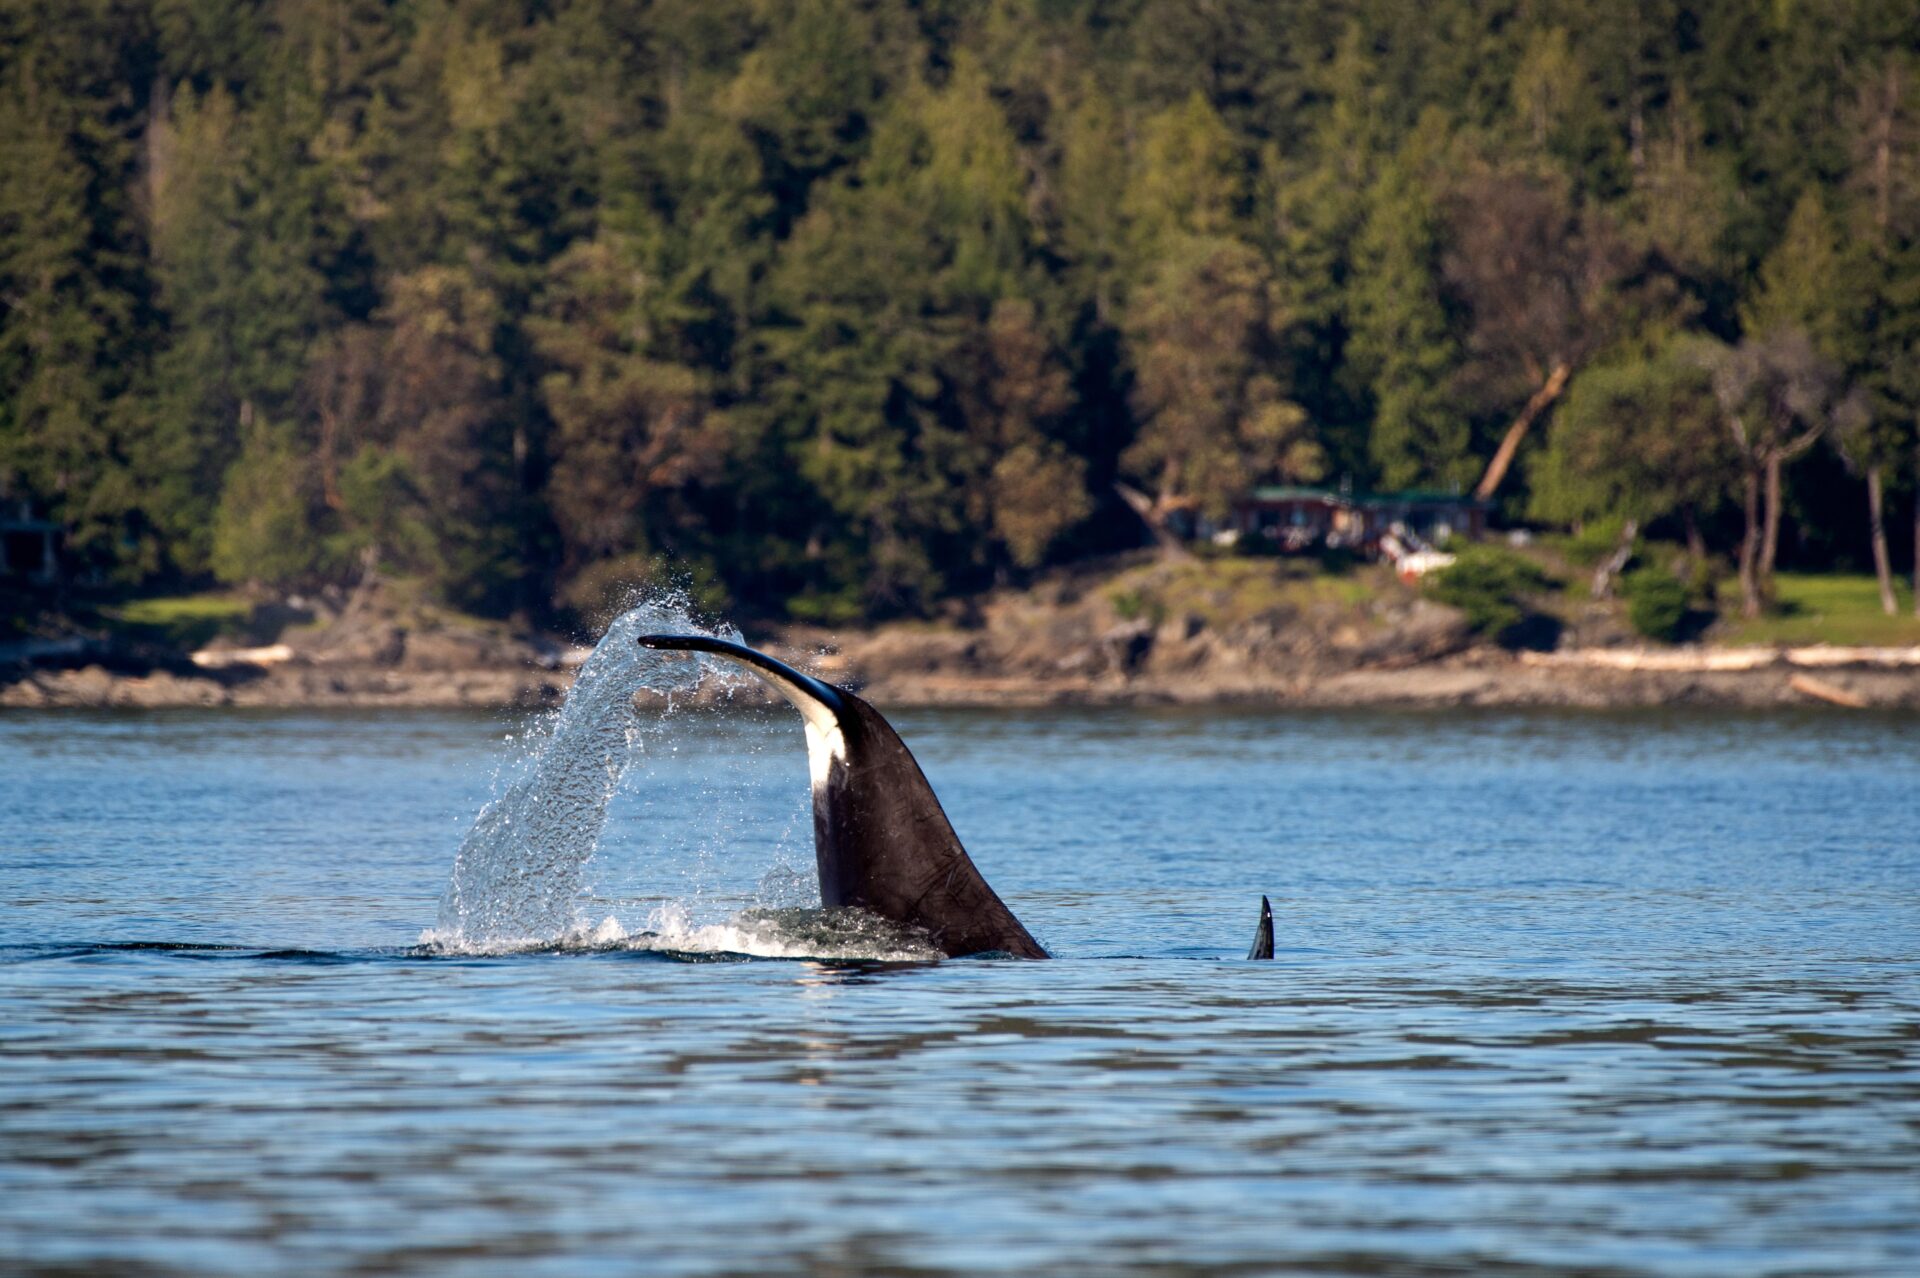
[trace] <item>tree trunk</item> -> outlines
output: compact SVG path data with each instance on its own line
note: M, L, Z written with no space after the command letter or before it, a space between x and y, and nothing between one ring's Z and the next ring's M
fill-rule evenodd
M1765 502L1764 523L1757 578L1764 595L1771 597L1778 545L1782 501L1781 488L1782 462L1777 451L1770 454L1765 465Z
M1681 509L1688 558L1686 575L1689 591L1700 591L1710 607L1717 601L1718 588L1711 571L1709 550L1699 526L1698 513L1692 503L1685 503Z
M1474 493L1475 500L1489 501L1510 469L1521 443L1533 423L1563 392L1570 377L1571 369L1569 363L1556 363L1541 388L1533 394L1509 428Z
M1867 471L1868 501L1872 547L1882 609L1885 614L1891 616L1897 612L1897 603L1894 591L1889 550L1884 522L1884 498L1881 468L1876 466Z
M1159 505L1142 492L1124 483L1116 482L1113 486L1114 490L1147 527L1161 553L1166 557L1183 559L1191 558L1191 552L1168 527Z
M1920 445L1916 445L1914 456L1914 469L1916 482L1914 520L1913 608L1915 617L1920 617Z
M320 434L318 448L320 475L323 501L327 508L336 512L344 511L345 503L338 485L339 466L338 455L339 416L329 408L320 413Z
M1758 552L1761 537L1760 520L1760 473L1750 468L1745 475L1743 487L1744 529L1739 558L1739 574L1742 593L1742 609L1744 617L1753 618L1760 616L1761 603L1757 570ZM1916 524L1916 535L1920 538L1920 523Z
M1631 559L1638 530L1638 520L1628 519L1624 523L1615 549L1596 569L1591 585L1591 596L1599 601L1611 598L1613 583Z
M524 415L516 415L511 441L514 476L514 493L513 514L518 562L514 585L514 620L520 624L527 624L533 613L529 565L534 561L529 512L531 504L529 459L531 451L530 436L524 421Z
M1874 123L1873 183L1875 194L1875 222L1883 240L1890 222L1890 212L1895 123L1900 106L1899 62L1889 57L1885 67L1885 85Z
M1689 558L1698 564L1704 564L1708 557L1708 549L1698 523L1697 513L1693 504L1689 503L1682 507L1682 518Z

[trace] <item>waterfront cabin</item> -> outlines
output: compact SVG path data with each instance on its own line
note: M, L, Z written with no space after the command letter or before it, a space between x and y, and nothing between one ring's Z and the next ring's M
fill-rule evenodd
M1233 524L1242 539L1265 541L1284 551L1298 552L1322 545L1341 545L1361 527L1351 498L1332 490L1299 486L1265 486L1256 488L1235 504Z
M1299 552L1321 547L1357 549L1372 555L1378 551L1381 538L1397 526L1425 543L1437 545L1455 538L1478 539L1486 530L1487 504L1461 494L1422 490L1367 494L1355 494L1332 489L1290 485L1256 487L1234 505L1233 526L1243 540L1261 540L1285 552Z
M1361 499L1367 522L1370 543L1398 524L1429 544L1439 545L1457 537L1472 541L1485 535L1488 504L1461 494L1429 490L1406 490L1398 492L1373 494Z

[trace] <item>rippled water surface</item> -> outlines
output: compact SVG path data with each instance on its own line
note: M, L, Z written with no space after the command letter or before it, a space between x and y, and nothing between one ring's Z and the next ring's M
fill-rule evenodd
M627 776L587 879L601 942L529 953L457 954L425 946L456 849L531 725L483 716L182 715L0 717L0 1271L11 1273L893 1274L1920 1274L1920 735L1907 720L1853 717L903 713L896 716L984 873L1059 961L813 962L736 927L742 907L802 904L812 875L801 732L784 711L686 712ZM1277 961L1244 961L1262 891L1275 899Z

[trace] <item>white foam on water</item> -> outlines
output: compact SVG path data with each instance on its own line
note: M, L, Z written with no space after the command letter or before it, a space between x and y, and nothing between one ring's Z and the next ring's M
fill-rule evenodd
M752 679L730 663L640 647L636 638L649 633L699 633L738 641L738 630L701 625L684 595L668 593L645 599L615 619L581 668L564 703L542 727L525 736L521 752L464 839L441 902L437 926L421 936L423 943L464 953L545 947L595 934L582 909L587 890L586 872L605 828L608 807L629 768L660 738L674 712L674 700L712 682L730 690ZM668 698L665 711L635 709L634 696L645 689Z
M874 915L855 910L751 908L721 923L698 924L675 902L656 908L643 932L627 939L623 948L693 954L729 954L771 958L845 959L877 961L933 961L944 957L924 936Z
M553 937L498 937L482 940L432 929L421 934L421 945L441 955L494 956L531 952L580 951L635 951L682 955L744 956L757 958L907 962L939 961L943 956L924 936L880 917L855 910L749 908L720 923L698 923L683 903L669 901L655 908L643 929L631 933L611 915L593 926L583 926Z

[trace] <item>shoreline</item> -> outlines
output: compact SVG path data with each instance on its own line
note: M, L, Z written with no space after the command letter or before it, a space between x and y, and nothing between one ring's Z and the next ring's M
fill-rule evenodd
M884 707L1038 708L1080 706L1171 706L1293 709L1480 708L1599 710L1674 707L1741 710L1788 709L1920 711L1920 663L1852 661L1833 653L1804 665L1789 661L1784 650L1704 649L1695 669L1663 652L1652 663L1636 663L1615 652L1536 654L1477 648L1426 660L1330 670L1233 662L1184 670L1026 671L942 660L936 650L902 662L897 636L890 636L888 660L862 661L859 645L824 654L807 644L768 642L767 647ZM0 679L0 709L541 709L561 703L573 673L526 664L434 669L292 661L267 667L238 664L214 670L174 664L137 672L91 663L63 668L15 667Z

